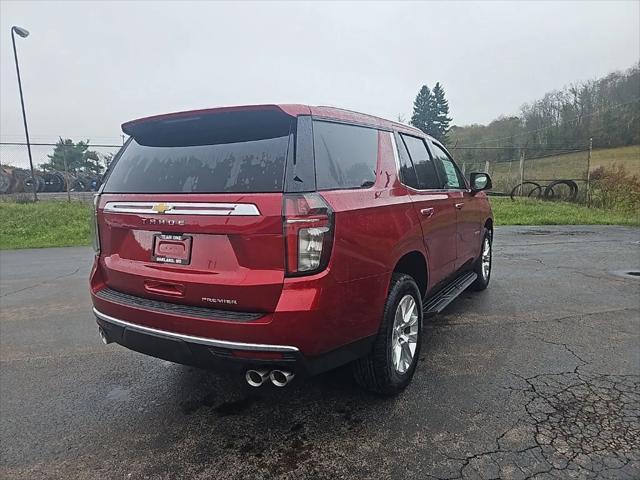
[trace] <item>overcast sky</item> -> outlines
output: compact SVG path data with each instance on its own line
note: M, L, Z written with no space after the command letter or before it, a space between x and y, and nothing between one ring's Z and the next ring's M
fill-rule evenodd
M639 1L525 2L314 2L310 3L136 2L21 2L0 1L0 136L2 141L20 141L24 138L10 36L11 25L23 26L32 33L27 39L17 38L27 112L32 141L54 141L59 136L109 143L120 142L120 123L136 117L165 112L223 105L262 103L302 103L339 106L394 119L400 114L410 118L413 99L422 84L443 83L455 124L486 123L501 114L516 113L521 105L572 82L592 79L617 69L626 69L640 59L640 5ZM17 152L13 164L25 161Z

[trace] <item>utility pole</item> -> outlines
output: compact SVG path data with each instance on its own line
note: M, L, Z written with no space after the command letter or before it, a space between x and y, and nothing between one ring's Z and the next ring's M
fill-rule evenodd
M62 148L63 146L63 159L65 171L65 180L67 196L67 199L69 203L71 202L70 189L70 185L68 167L66 156L66 146L63 142Z
M592 154L593 144L593 138L590 136L587 164L586 188L586 203L589 208L591 203L590 200L590 170Z
M520 149L520 194L522 197L524 187L523 186L524 181L525 161L525 153L524 149Z
M32 156L25 109L21 79L18 60L15 39L15 33L22 38L26 38L30 33L25 29L17 26L12 26L11 31L13 49L16 69L19 89L22 112L29 160L32 181L34 200L37 201L37 182L35 177Z

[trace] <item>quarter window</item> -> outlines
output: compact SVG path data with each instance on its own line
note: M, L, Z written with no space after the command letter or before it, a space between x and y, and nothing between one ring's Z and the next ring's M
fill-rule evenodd
M453 161L445 151L438 144L432 143L433 146L434 160L443 179L443 188L452 189L466 189L466 184L461 173Z
M416 137L400 134L408 151L414 166L418 185L420 189L434 189L441 188L440 183L435 168L425 144L424 140Z
M316 169L316 181L318 190L323 190L353 188L369 188L375 183L378 151L378 131L375 129L343 124L321 121L313 121L314 154Z
M397 144L400 167L400 177L404 185L417 189L420 189L417 178L416 173L403 140L398 137L396 142Z

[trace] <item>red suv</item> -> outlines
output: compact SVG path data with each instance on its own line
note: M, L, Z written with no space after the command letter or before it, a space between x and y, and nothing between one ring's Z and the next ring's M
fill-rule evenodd
M469 183L441 143L409 126L336 108L295 105L261 105L191 111L150 117L125 123L122 128L130 138L111 164L95 201L96 255L90 281L91 296L102 340L170 361L204 367L243 368L248 384L258 386L268 381L283 387L297 374L315 374L351 362L356 380L364 387L382 393L397 393L410 382L420 354L422 317L441 310L466 288L485 289L490 279L493 220L485 190L492 186L485 173L471 173Z

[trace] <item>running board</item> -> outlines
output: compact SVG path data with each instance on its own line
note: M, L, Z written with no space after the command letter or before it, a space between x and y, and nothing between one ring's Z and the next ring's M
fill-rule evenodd
M467 272L458 277L434 296L427 299L423 302L423 311L425 316L439 313L459 295L463 292L476 280L477 276L476 272Z

